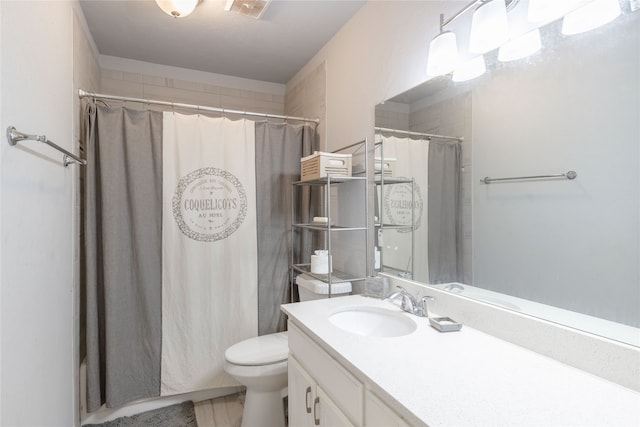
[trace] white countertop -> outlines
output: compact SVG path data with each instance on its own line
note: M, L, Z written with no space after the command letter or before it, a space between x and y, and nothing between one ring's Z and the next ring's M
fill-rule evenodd
M428 320L408 314L418 325L417 330L408 335L397 337L365 337L343 331L328 321L330 315L345 308L366 305L401 311L390 303L355 295L343 297L283 305L282 309L294 323L311 336L317 343L377 394L387 400L387 404L410 421L420 420L432 427L439 426L640 426L640 393L563 364L554 360L465 326L458 332L441 333L429 326Z

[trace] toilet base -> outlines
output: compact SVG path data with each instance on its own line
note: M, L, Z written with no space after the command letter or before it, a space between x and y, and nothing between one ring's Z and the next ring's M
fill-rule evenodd
M285 427L285 417L282 390L270 391L260 391L247 389L244 408L242 416L242 420L241 427L257 427L261 426L278 427Z

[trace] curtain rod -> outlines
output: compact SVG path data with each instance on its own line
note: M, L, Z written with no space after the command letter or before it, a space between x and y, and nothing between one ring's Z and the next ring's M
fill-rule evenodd
M78 92L80 98L88 97L95 98L131 102L136 102L146 104L161 105L176 108L195 109L201 111L235 114L287 120L291 120L309 122L319 124L320 119L314 119L299 117L244 111L191 104L179 103L164 101L146 99L111 95L88 92L81 89Z
M424 133L395 129L379 127L373 127L377 131L395 133L410 135L419 136L423 136L429 138L435 138L455 140L462 142L465 139L462 137L456 137L448 136L433 134Z

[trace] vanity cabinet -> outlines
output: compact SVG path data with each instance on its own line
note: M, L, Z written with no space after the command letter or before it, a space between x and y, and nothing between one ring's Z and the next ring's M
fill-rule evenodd
M317 385L311 376L304 370L293 356L289 354L288 363L288 424L293 427L298 426L314 426L314 401L317 391Z
M349 421L340 425L352 425L358 427L363 426L364 388L363 384L350 373L293 323L289 322L288 334L289 346L289 404L290 418L294 413L294 421L300 411L304 411L307 415L311 396L314 404L318 396L320 401L316 414L320 416L324 413L327 419ZM322 417L319 425L332 426L326 422L322 425ZM314 409L312 404L311 409L311 418L313 418ZM299 426L290 422L291 427ZM299 424L303 426L308 424Z
M289 425L293 427L321 426L340 427L355 427L340 410L327 394L307 372L302 367L293 356L289 356Z
M364 419L366 427L409 427L409 425L398 415L392 410L380 399L370 391L368 389L365 394L365 408Z
M364 384L317 344L305 333L293 323L289 321L289 387L289 426L294 427L318 426L337 427L361 427L365 426L380 427L409 427L402 419L379 398L366 388Z
M356 427L397 427L518 425L536 427L549 425L640 426L640 396L637 391L626 388L509 342L504 341L466 325L459 333L439 333L429 323L402 313L385 301L359 295L282 305L282 310L289 318L289 355L305 370L309 383L317 386L331 402ZM393 337L360 336L339 328L344 324L330 318L336 313L356 310L390 310L416 321L416 329L410 334ZM289 399L299 399L304 401L304 391L289 388ZM563 332L555 339L571 337ZM534 325L528 321L521 318L522 325ZM457 310L465 310L466 304ZM486 315L488 311L476 312Z

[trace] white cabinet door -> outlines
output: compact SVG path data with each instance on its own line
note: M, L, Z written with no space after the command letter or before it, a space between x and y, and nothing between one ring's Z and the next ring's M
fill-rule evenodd
M315 425L327 427L355 427L349 420L338 408L325 393L320 387L317 387L317 395L314 401L314 418Z
M289 377L288 394L288 411L289 415L288 425L291 427L309 427L313 426L338 427L354 427L354 426L322 389L317 384L315 380L310 376L293 356L289 355L288 373Z
M316 395L316 386L315 382L301 366L293 356L289 354L288 367L288 425L291 427L301 427L314 426L313 410L313 406Z
M364 386L361 382L309 337L295 325L290 322L288 335L290 352L301 364L309 375L324 391L348 418L355 425L359 427L363 425Z
M381 400L376 396L367 390L365 396L365 427L408 427L408 424L398 415L392 410Z

